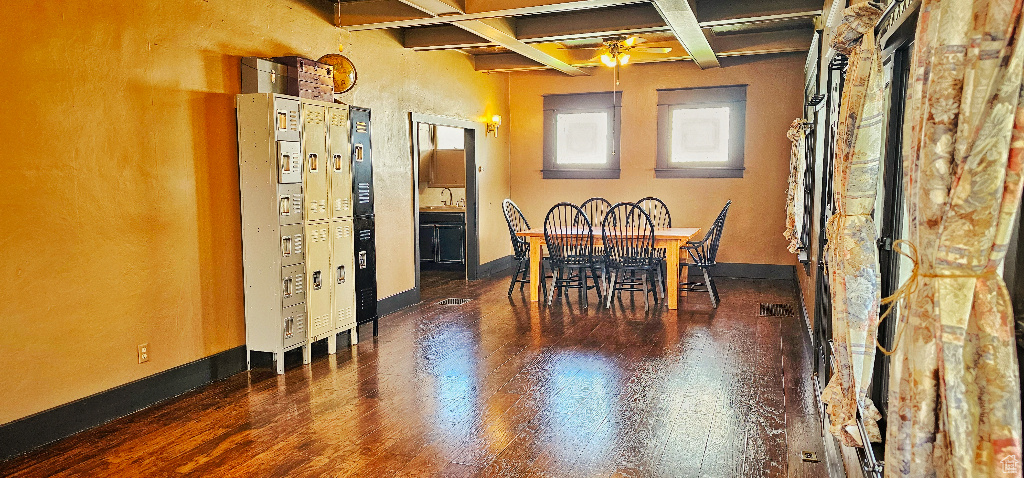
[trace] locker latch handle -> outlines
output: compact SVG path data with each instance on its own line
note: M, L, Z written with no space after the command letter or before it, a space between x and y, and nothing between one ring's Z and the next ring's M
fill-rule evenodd
M344 283L346 278L346 273L344 265L341 265L337 267L337 283L340 284Z
M290 214L290 209L291 204L290 197L285 196L280 198L280 214L285 215Z
M285 318L284 331L285 338L292 338L294 331L294 318L292 317Z
M359 144L355 144L355 160L361 162L364 160L363 145Z
M283 284L283 291L285 299L292 296L293 292L293 279L289 277L284 279Z
M313 274L313 282L314 290L320 290L322 286L321 273L321 271L314 271Z
M315 153L309 153L309 168L310 172L317 172L319 168L318 165L318 155Z
M334 170L337 171L342 171L342 155L338 154L334 154Z
M281 163L282 172L286 173L291 171L291 156L287 154L283 154Z
M365 269L367 266L367 252L365 251L360 251L358 255L359 267L361 269Z
M284 255L288 255L292 254L292 240L291 236L286 236L282 238L282 252Z

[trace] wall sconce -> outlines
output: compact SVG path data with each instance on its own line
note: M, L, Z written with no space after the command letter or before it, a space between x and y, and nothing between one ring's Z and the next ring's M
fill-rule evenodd
M500 115L493 115L490 120L485 124L486 130L486 135L493 135L496 139L498 129L501 124L501 120L502 120Z

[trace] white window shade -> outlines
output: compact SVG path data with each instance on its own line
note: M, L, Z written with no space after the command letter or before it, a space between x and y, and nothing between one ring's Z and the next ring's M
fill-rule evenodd
M566 113L558 114L556 118L556 134L557 140L556 163L561 164L606 164L609 158L608 143L608 136L611 128L608 114L604 112L586 112L584 113Z
M729 117L730 111L728 107L718 107L714 108L673 108L671 119L671 155L670 159L672 163L713 162L726 163L729 159L730 122Z

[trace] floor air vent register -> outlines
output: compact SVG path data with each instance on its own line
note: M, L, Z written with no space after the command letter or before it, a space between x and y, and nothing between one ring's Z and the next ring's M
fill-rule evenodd
M447 306L458 305L462 305L467 303L471 301L471 299L461 298L447 298L437 302L437 305Z
M777 304L764 303L760 303L759 312L758 316L763 317L785 317L794 315L793 307L789 304L775 303Z

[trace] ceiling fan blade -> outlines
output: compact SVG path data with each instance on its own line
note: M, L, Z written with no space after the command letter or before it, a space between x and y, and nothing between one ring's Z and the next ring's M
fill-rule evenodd
M559 46L558 49L563 50L579 51L584 50L599 50L603 48L603 47L598 46L594 47L571 47Z
M635 47L634 50L639 52L656 53L667 53L673 50L671 47Z

